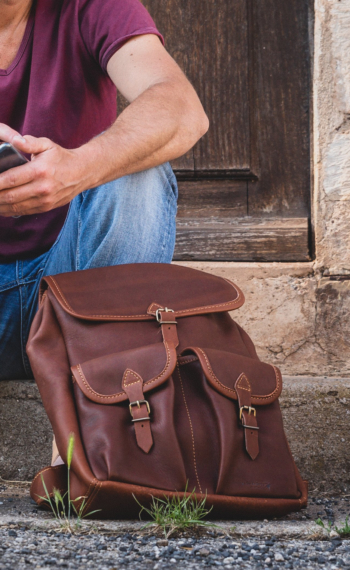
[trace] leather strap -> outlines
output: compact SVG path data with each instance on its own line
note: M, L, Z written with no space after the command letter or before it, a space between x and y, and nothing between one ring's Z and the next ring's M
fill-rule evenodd
M148 402L145 400L143 390L143 380L140 375L128 368L123 375L122 386L129 399L130 405L130 411L134 425L136 438L138 446L146 453L149 452L153 444L153 440L150 422L150 408Z
M177 329L177 322L174 317L173 312L159 311L159 322L161 326L162 333L164 341L168 344L172 343L175 349L179 344Z
M249 381L246 375L242 373L237 380L235 384L235 389L237 394L240 413L239 414L245 434L245 444L246 450L253 461L259 454L258 428L255 408L252 407L251 400L252 393Z

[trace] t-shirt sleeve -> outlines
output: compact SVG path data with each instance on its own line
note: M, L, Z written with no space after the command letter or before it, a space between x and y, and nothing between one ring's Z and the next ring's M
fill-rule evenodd
M155 23L146 9L139 0L79 0L79 23L81 35L87 49L91 55L100 65L105 72L110 58L127 40L135 36L145 34L156 34L164 44L163 38L157 29Z

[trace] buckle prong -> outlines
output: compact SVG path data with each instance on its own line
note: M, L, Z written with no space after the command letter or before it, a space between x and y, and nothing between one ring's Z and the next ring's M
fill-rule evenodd
M239 419L242 420L242 415L244 410L248 411L249 416L252 412L255 418L256 416L256 409L254 407L248 406L243 406L240 408Z
M163 308L158 308L155 313L157 322L161 323L161 317L160 312L173 312L174 314L174 310L170 309L167 307Z
M146 404L146 407L149 415L151 411L150 408L150 406L147 400L136 400L138 401L131 402L129 405L129 410L132 417L133 417L132 412L132 408L133 406L137 406L139 409L143 403Z

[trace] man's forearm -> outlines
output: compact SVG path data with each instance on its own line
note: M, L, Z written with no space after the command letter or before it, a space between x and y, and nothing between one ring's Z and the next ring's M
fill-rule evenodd
M0 123L0 139L14 144L19 151L32 155L32 160L26 164L0 174L0 216L19 216L45 212L66 204L83 191L132 173L148 169L185 154L208 129L208 121L201 104L192 86L155 37L145 35L127 43L111 57L107 70L110 78L131 103L110 128L78 149L66 149L46 138L36 138L27 133L24 137L7 125Z
M144 92L128 106L115 122L106 132L92 140L75 151L80 157L84 173L84 187L91 188L128 174L148 169L180 156L189 150L206 131L208 127L208 121L200 103L191 86L185 87L169 81L154 85Z

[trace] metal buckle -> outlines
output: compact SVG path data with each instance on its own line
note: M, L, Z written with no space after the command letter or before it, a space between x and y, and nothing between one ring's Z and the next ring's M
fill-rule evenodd
M243 419L244 421L243 414L243 410L247 410L249 415L250 415L252 412L255 418L256 416L256 409L250 406L242 406L240 409L239 418L241 421L243 428L245 428L255 430L259 430L260 428L256 426L251 426L244 424Z
M142 407L140 405L144 403L145 405L146 403L147 410L150 415L151 412L150 407L148 401L144 400L140 400L140 401L131 402L129 405L129 410L132 417L133 417L132 412L132 408L133 406L137 406L138 408ZM137 420L132 420L135 421L139 421ZM144 419L146 419L145 417Z
M256 409L250 406L243 406L240 408L239 419L242 420L242 416L243 410L247 410L249 415L250 415L252 412L255 418L256 416Z
M155 313L157 322L161 323L161 319L160 312L173 312L174 314L174 310L170 309L166 307L164 308L158 308Z
M132 422L148 421L150 421L150 417L143 417L145 418L133 419L132 418Z

